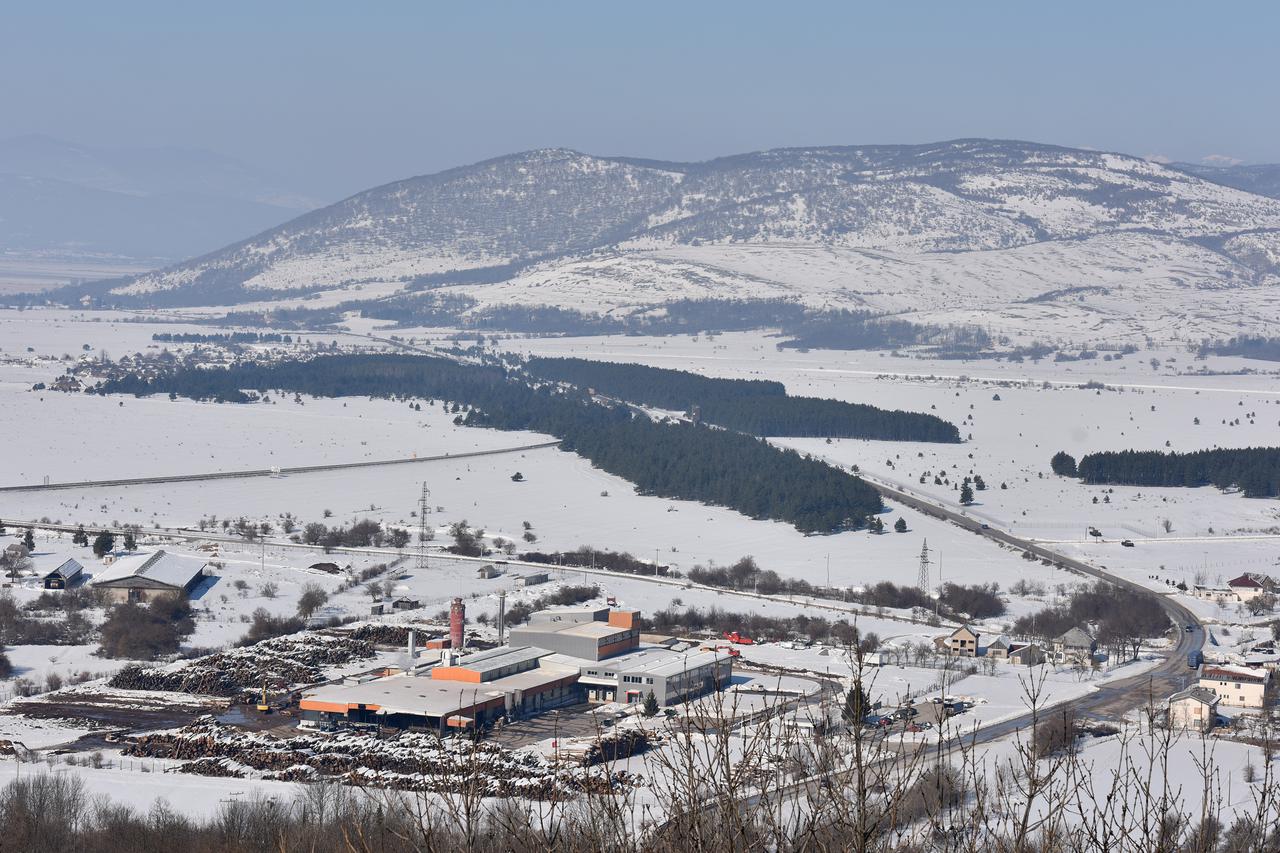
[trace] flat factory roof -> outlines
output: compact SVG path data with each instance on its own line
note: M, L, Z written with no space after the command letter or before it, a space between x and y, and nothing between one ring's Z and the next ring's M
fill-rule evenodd
M321 703L352 709L360 705L373 706L385 712L437 717L449 715L503 695L503 691L495 689L489 684L473 684L435 680L421 676L395 675L355 685L330 685L319 688L303 697L303 708L309 703Z
M644 673L665 677L669 677L719 661L732 661L727 654L710 651L692 650L682 653L660 646L645 646L636 650L602 661L597 661L560 654L552 655L542 660L542 665L572 666L585 671L602 671L614 673Z
M455 660L453 666L483 671L487 671L537 660L551 654L550 651L529 646L504 646L496 648L464 655Z
M627 632L631 629L611 625L605 622L596 622L580 623L556 630L555 633L562 635L584 637L600 639Z
M411 677L400 674L353 685L327 685L305 695L303 699L304 709L310 702L352 708L362 705L373 706L387 713L399 713L432 717L450 716L479 704L502 697L513 691L528 691L577 674L578 668L552 665L537 668L488 682L474 683L437 680L421 675Z

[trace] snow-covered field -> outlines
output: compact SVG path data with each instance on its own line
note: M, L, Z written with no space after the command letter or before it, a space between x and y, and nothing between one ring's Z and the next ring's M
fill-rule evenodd
M423 481L431 488L429 524L441 546L451 523L462 521L519 543L529 522L539 551L570 550L586 544L659 561L681 571L752 555L762 567L818 584L852 586L886 580L913 586L922 544L929 544L933 570L942 580L968 583L1040 581L1045 594L1008 597L1009 614L979 625L987 637L1004 629L1013 618L1055 600L1058 585L1079 580L955 527L891 504L884 521L907 520L907 533L804 536L785 524L753 520L726 509L639 495L630 484L554 447L495 455L277 477L0 493L0 518L143 526L143 545L214 560L216 578L195 595L196 630L185 645L218 649L243 637L254 609L291 616L305 584L316 584L331 595L317 616L369 618L370 592L363 584L338 591L350 572L405 557L389 575L395 594L419 599L420 609L371 618L392 622L435 618L455 595L467 602L469 620L495 615L500 590L510 606L569 584L594 583L621 605L649 612L668 607L707 607L784 617L803 615L845 618L893 645L926 643L945 630L826 601L783 601L615 574L552 568L550 584L524 588L516 580L531 570L510 565L497 579L479 579L476 564L433 553L427 571L417 570L413 553L324 553L278 541L286 513L294 523L345 524L364 517L412 530ZM791 392L934 413L960 426L963 444L777 439L954 509L963 476L980 474L989 486L965 512L994 526L1043 541L1164 592L1180 581L1216 583L1247 570L1276 573L1280 512L1275 501L1248 500L1211 489L1095 489L1049 473L1052 453L1124 448L1177 449L1280 444L1280 385L1272 366L1221 357L1198 361L1179 349L1144 351L1117 359L1057 363L941 362L883 353L778 351L774 337L745 333L712 337L508 338L501 345L520 352L639 362L721 376L778 379ZM210 327L118 322L123 316L83 312L0 312L0 399L0 434L7 436L0 485L351 462L521 447L546 437L457 427L441 408L358 398L331 400L272 396L271 402L236 405L29 391L61 373L61 357L146 351L155 331L213 331ZM144 806L161 794L196 812L234 796L285 795L293 788L245 780L186 779L170 790L139 769L77 769L94 793L117 787L119 798ZM1002 667L948 683L943 690L980 699L955 725L993 724L1025 711L1020 669ZM126 662L96 658L91 647L9 647L15 677L108 675ZM265 545L219 542L216 555L183 541L150 539L147 529L189 527L209 518L271 523L276 540ZM839 652L765 645L744 649L744 661L841 678L848 672ZM930 666L882 666L873 689L890 703L933 687L943 674ZM1146 661L1091 677L1049 668L1042 701L1069 700L1152 664ZM5 716L0 734L38 748L74 740L87 730ZM103 566L67 536L38 536L35 568L45 570L73 555L93 574ZM1231 639L1247 619L1234 609L1182 598ZM20 605L40 595L33 578L8 590ZM397 334L444 342L448 333L397 329ZM325 559L340 565L338 576L310 567ZM1084 541L1088 525L1104 532L1103 542ZM351 331L386 335L366 320Z

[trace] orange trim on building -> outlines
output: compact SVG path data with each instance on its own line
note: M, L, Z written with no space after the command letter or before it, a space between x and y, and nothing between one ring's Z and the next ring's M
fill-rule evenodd
M303 698L299 704L300 710L306 710L346 714L350 710L354 707L345 703L328 702L307 698ZM376 711L380 710L380 706L367 704L363 707L369 711Z
M599 646L597 653L601 659L638 647L639 639L638 634L624 640Z
M460 666L436 666L431 671L432 679L471 683L481 683L481 677L479 672L469 668Z
M638 627L637 623L639 615L639 611L635 610L610 610L608 616L608 624L615 627L630 629Z

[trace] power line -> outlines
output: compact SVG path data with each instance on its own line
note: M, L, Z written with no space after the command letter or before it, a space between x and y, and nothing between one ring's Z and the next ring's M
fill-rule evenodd
M927 594L930 587L930 573L929 568L930 564L927 540L925 540L922 546L920 557L917 586L921 592Z
M430 492L424 481L422 488L418 510L419 518L418 549L415 568L417 572L425 572L428 568L428 555L427 551L428 529L427 514L429 510L428 505L428 499Z

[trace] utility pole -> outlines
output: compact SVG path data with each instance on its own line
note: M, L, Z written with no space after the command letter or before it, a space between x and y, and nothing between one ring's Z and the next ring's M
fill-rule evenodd
M927 540L925 540L922 547L920 558L917 585L920 591L927 595L930 584L930 575L929 568L930 564Z
M938 556L939 580L939 586L940 592L942 585L942 562L940 552ZM939 616L940 610L940 593L939 596L935 598L935 617Z
M422 488L418 509L419 519L418 549L415 570L420 573L425 573L429 567L428 563L427 544L428 524L427 520L429 489L424 481Z

